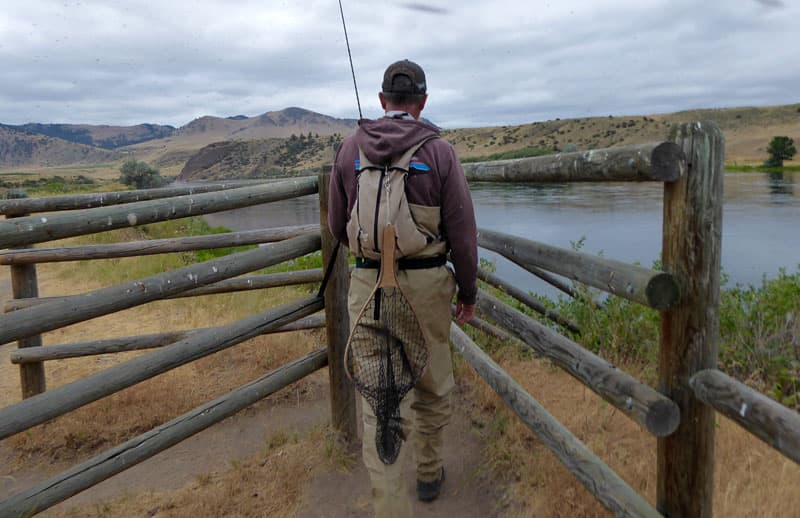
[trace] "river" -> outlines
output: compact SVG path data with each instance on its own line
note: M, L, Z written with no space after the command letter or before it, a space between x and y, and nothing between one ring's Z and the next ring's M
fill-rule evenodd
M663 187L656 183L579 183L531 185L486 183L470 184L479 226L567 248L581 240L582 251L649 266L659 257L661 246L662 205ZM727 286L738 284L759 284L763 276L774 277L782 267L793 273L800 264L800 174L758 173L729 173L725 175L722 251L722 268L728 279ZM211 225L243 230L318 222L317 196L306 197L205 216ZM481 249L481 256L496 263L498 275L526 289L551 296L555 295L554 289L496 254Z

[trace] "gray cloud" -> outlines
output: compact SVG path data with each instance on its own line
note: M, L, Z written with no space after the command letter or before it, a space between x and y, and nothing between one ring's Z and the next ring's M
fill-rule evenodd
M425 66L430 94L426 115L444 127L515 124L553 118L654 113L705 107L796 103L800 72L793 64L798 50L794 27L800 8L763 0L733 6L722 0L708 0L699 12L693 0L641 2L566 0L548 5L499 0L491 3L466 0L457 4L404 2L375 3L364 0L346 0L344 6L364 116L380 116L376 95L385 65L405 56ZM0 123L53 122L128 124L150 122L182 125L201 115L253 115L297 105L337 117L356 117L357 108L337 4L328 1L304 0L284 2L201 0L164 3L148 0L84 1L7 0L0 15L0 61L5 65L0 91Z

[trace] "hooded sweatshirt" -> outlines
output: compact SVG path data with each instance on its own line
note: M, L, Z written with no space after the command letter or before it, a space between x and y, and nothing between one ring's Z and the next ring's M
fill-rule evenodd
M438 130L420 121L395 118L384 118L376 120L361 120L355 134L345 139L337 153L332 172L329 200L328 220L331 231L338 239L347 244L346 225L357 197L356 163L359 157L359 147L370 162L380 164L388 163L397 158L414 145L427 140L412 158L412 164L418 164L413 173L408 175L406 183L406 197L414 215L415 205L422 211L438 210L438 229L434 229L454 265L459 300L466 304L474 304L477 296L477 240L474 210L465 175L452 145L438 137Z

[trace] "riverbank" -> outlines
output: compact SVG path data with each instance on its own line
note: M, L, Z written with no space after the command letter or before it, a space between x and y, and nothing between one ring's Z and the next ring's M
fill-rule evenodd
M725 172L752 172L775 173L796 173L800 172L800 165L791 165L780 167L769 167L761 165L741 165L733 163L735 164L725 164Z

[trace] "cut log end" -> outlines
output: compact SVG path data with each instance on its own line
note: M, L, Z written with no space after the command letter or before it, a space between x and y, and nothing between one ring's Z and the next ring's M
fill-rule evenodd
M681 147L673 142L664 142L655 147L651 154L651 178L666 182L673 182L677 180L682 176L686 174L687 162L685 154Z
M646 418L646 428L657 437L665 437L671 435L678 427L680 423L680 411L678 407L674 402L667 400L660 400L652 403L649 407Z
M666 310L672 308L680 302L681 296L680 284L674 275L667 273L659 273L651 278L648 282L645 290L645 294L649 305L653 308L659 310Z

